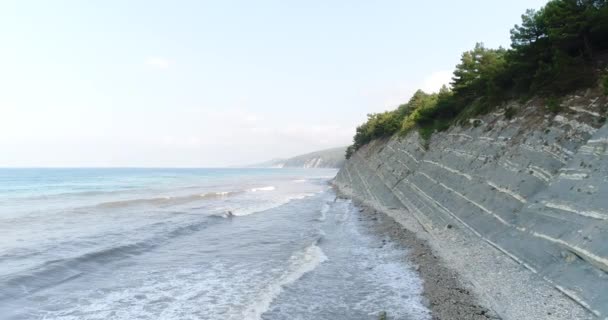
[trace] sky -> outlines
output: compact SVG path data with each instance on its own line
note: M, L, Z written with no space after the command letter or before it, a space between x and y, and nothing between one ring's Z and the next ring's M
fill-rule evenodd
M510 30L527 8L540 8L546 0L376 1L341 0L275 1L183 1L119 0L87 1L3 0L0 5L0 167L210 167L243 165L350 144L356 127L367 119L365 114L390 110L403 103L419 88L431 92L448 82L462 52L473 48L478 41L489 47L508 46Z

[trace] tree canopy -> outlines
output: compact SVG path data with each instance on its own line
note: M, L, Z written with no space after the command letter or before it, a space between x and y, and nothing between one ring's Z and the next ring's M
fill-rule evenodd
M505 101L539 94L552 95L562 95L581 88L593 86L600 76L597 55L605 54L608 49L608 0L552 0L539 10L528 9L521 17L521 22L511 30L511 48L490 49L479 43L471 50L463 53L454 71L450 89L444 86L438 93L428 93L418 90L409 101L393 111L368 115L367 122L358 127L351 146L347 152L347 159L357 149L375 139L392 136L397 133L403 134L417 128L423 138L428 138L434 131L443 130L458 119L486 112Z

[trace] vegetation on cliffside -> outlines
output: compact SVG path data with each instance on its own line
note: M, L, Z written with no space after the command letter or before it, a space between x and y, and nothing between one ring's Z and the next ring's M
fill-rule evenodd
M417 128L424 139L430 137L433 132L447 129L455 121L484 113L510 99L526 99L533 95L560 96L578 89L596 85L601 74L598 69L598 56L605 55L608 48L608 0L552 0L539 10L528 10L522 17L522 22L511 30L511 48L490 49L479 43L471 50L463 53L461 59L454 72L450 88L445 86L437 93L428 93L418 90L407 103L401 105L394 111L367 115L369 120L357 128L353 143L346 151L347 159L355 151L372 140L397 134L405 134ZM608 88L608 76L602 79L604 88Z

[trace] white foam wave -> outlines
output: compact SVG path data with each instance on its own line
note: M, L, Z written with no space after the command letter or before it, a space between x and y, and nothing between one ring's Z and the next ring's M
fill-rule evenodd
M324 214L328 212L330 208L330 205L328 203L324 203L322 207L321 212Z
M291 198L290 200L295 200L302 199L313 196L315 195L311 193L306 193L304 194L298 195Z
M346 209L341 211L341 214L336 214L336 220L338 223L342 223L346 222L354 211L354 210L358 210L357 209L351 206L350 200L346 201L348 202L343 202L348 206L345 208Z
M293 182L298 183L302 183L308 181L305 179L295 179L297 180L293 180Z
M254 188L250 189L251 192L266 191L272 191L276 189L274 186L265 186L267 187Z
M243 216L252 214L257 213L268 210L284 205L294 200L299 200L315 195L311 193L305 193L303 194L298 194L286 197L282 199L260 204L256 206L251 206L244 208L238 208L226 209L232 212L234 216Z
M100 208L112 209L138 205L161 206L165 207L170 206L186 204L186 203L195 202L203 200L210 200L228 197L228 196L237 195L244 192L244 190L239 191L231 191L215 192L196 194L169 196L168 195L149 198L140 198L120 200L99 203L94 206Z
M229 212L232 212L228 210L226 211L224 211L216 212L209 215L212 216L228 219L234 214Z
M323 222L321 221L325 221L327 212L329 211L330 207L331 206L327 203L324 203L321 209L321 214L319 218L316 220Z
M255 301L247 307L243 314L243 319L248 320L257 320L261 319L261 315L268 310L272 302L281 292L283 287L296 281L305 274L315 269L318 265L327 260L327 257L319 246L313 243L304 250L293 255L290 259L290 265L287 271L274 282L270 283L259 295Z

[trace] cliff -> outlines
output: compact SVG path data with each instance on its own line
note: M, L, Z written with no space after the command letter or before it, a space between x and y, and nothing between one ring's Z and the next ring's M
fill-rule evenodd
M286 159L276 159L272 160L252 166L252 167L271 168L339 168L343 166L346 147L338 147L314 152L301 155Z
M575 301L597 317L608 320L608 127L605 123L608 103L598 88L571 95L562 100L559 114L548 112L544 102L538 98L525 104L511 103L506 108L470 121L468 126L454 126L446 131L433 134L426 145L415 130L405 136L373 141L354 153L337 175L335 183L338 188L356 198L387 208L398 210L415 219L430 236L431 242L448 228L470 234L515 262L540 281L549 285ZM505 115L505 110L517 111L510 121ZM501 296L485 297L500 304Z

